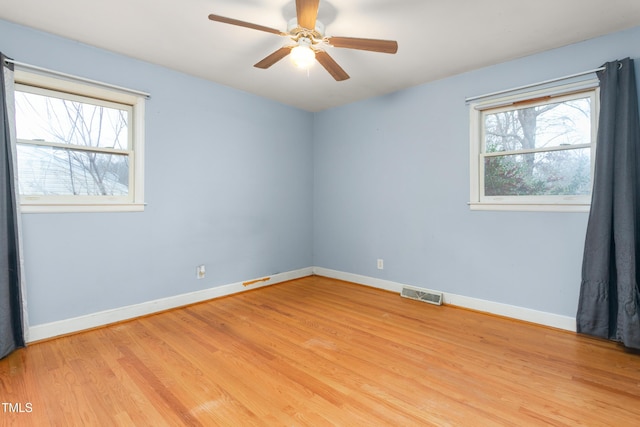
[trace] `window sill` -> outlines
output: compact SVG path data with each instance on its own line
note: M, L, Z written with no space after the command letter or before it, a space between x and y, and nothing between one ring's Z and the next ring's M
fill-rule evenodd
M115 212L143 212L146 204L142 203L120 204L58 204L26 204L22 203L20 209L21 213L82 213Z
M514 204L483 203L479 202L470 202L468 203L470 210L489 211L521 211L544 212L571 212L588 213L590 209L590 204Z

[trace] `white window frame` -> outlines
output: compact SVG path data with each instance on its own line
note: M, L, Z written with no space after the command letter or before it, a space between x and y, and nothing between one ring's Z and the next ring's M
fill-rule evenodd
M596 150L597 128L599 109L599 83L597 79L589 80L509 95L498 98L484 99L470 104L470 198L469 205L471 210L526 211L579 212L589 212L592 194L586 195L566 196L562 195L552 196L484 196L484 189L484 115L489 112L493 113L517 108L514 104L525 102L530 106L544 105L550 103L577 98L584 98L587 94L591 99L591 142L582 148L591 148L591 177L593 181ZM526 151L517 151L518 155Z
M128 196L84 196L64 195L56 196L20 195L21 213L88 212L135 212L144 210L144 151L145 133L144 128L145 106L145 97L137 94L86 83L70 78L62 78L16 69L14 74L15 90L56 96L67 99L130 110L129 129L130 142L127 152L130 160L129 191ZM46 146L58 146L59 144L45 142L40 144ZM98 149L96 151L108 152L114 150ZM115 150L121 154L121 150Z

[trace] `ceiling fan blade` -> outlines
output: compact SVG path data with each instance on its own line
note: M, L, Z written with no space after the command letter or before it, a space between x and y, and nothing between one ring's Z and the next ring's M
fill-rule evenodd
M247 22L231 18L221 16L213 14L209 14L208 18L213 21L229 24L248 28L271 33L278 35L288 35L279 30Z
M284 47L277 50L260 61L253 66L262 69L267 69L286 56L291 52L291 47Z
M341 81L349 79L349 75L344 71L330 55L323 51L316 51L316 59L333 77L337 81Z
M319 0L296 0L296 9L298 25L309 30L314 30L315 28L318 11L319 4Z
M396 41L388 40L342 37L330 37L328 40L329 44L338 48L346 48L393 54L397 53L398 45Z

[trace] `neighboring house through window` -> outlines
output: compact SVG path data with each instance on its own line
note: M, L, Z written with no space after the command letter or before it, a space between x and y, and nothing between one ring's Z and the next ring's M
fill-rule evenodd
M124 211L143 210L144 105L145 97L75 81L15 70L15 102L19 192L22 212Z

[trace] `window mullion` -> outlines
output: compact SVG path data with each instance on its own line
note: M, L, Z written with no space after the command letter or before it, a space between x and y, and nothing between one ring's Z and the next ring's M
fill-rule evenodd
M71 144L59 143L47 141L39 140L30 140L18 139L17 142L18 144L39 146L56 148L68 150L81 151L93 152L109 154L122 155L127 155L132 152L128 150L115 149L103 147L90 147Z
M562 146L532 149L515 150L492 152L486 152L482 153L482 157L490 157L503 156L523 154L527 154L545 152L560 151L576 149L587 148L591 147L591 144L587 143L588 144L574 144L566 146Z

